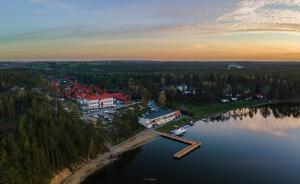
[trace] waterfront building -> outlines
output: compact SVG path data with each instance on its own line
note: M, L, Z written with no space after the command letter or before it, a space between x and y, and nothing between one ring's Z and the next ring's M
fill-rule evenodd
M172 121L179 118L181 115L182 114L178 111L168 110L160 110L155 112L151 112L147 114L146 114L142 117L139 119L139 123L145 127L147 128L151 128L163 125Z

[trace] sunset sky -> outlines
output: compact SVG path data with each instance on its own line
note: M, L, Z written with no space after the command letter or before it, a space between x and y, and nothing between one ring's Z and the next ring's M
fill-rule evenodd
M0 60L103 60L107 59L152 60L223 60L300 61L300 0L0 0Z

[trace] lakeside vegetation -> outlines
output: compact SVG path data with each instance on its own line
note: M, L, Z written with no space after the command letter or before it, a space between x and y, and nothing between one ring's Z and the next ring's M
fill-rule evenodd
M267 102L264 100L242 101L225 103L198 103L193 101L187 100L182 100L184 101L180 101L176 102L176 107L178 108L182 108L187 109L191 116L197 119L203 118L207 118L214 115L231 110L256 105L262 104Z

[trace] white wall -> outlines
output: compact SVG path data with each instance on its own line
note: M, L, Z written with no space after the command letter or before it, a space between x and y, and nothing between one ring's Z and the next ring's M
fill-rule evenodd
M108 99L103 99L99 101L100 107L101 108L111 107L114 106L114 99L112 98L106 98Z

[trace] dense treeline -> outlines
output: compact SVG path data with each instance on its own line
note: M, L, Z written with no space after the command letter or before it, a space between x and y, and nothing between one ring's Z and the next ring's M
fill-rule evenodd
M136 108L124 110L115 115L113 122L113 127L115 127L115 129L111 134L112 141L116 143L119 143L136 134L144 129L138 122L138 117L142 115L143 111L143 110L139 108L139 106L134 107Z
M41 74L42 72L35 71L29 70L24 70L21 69L17 70L0 70L0 93L3 92L4 92L11 88L16 86L23 87L31 87L29 86L40 87L44 86L48 83L47 82L43 77Z
M0 183L48 183L54 173L65 168L73 168L85 161L94 157L98 154L107 150L107 146L111 146L124 140L144 129L137 122L141 110L137 107L118 114L114 120L112 129L106 129L101 121L97 122L96 127L91 123L84 122L80 120L80 116L77 111L69 112L65 111L65 104L57 99L57 93L48 82L46 79L50 74L33 70L1 70L0 75L1 90L0 95ZM114 81L113 85L117 85Z
M122 91L131 94L134 99L145 101L151 98L157 99L163 87L165 89L168 105L172 105L174 101L186 98L177 93L175 86L181 84L187 84L191 89L195 89L197 94L188 98L200 103L205 102L214 102L218 101L223 97L225 93L229 93L233 95L240 94L247 92L249 96L253 96L258 93L263 94L265 98L281 100L288 98L296 98L300 92L300 63L272 63L248 62L234 63L244 66L244 69L229 69L227 68L230 63L222 62L131 62L92 62L86 63L64 62L62 63L32 63L29 67L42 70L47 69L51 75L63 77L68 76L72 77L80 82L87 84L95 84L109 91Z
M195 89L197 95L190 96L187 98L202 102L215 102L224 96L225 93L229 93L233 95L240 94L245 94L245 90L249 96L253 96L258 93L263 94L268 99L275 99L280 100L290 98L297 98L300 93L300 67L299 70L281 71L271 71L265 72L246 70L232 70L210 71L192 71L188 73L184 72L174 72L171 70L168 72L154 72L150 74L141 72L112 75L108 74L88 72L89 73L69 73L68 76L73 76L80 82L88 84L95 84L101 86L106 90L117 91L121 90L130 93L134 99L146 101L151 98L157 98L162 88L165 88L168 103L171 104L175 101L185 97L177 93L176 85L183 84L187 84L191 89Z
M47 183L53 173L66 167L71 167L75 164L81 162L85 159L89 159L95 157L101 149L105 149L101 136L101 132L90 125L83 123L79 118L78 114L69 112L65 112L62 105L57 100L35 92L21 90L12 94L0 96L0 126L1 130L0 139L0 183Z
M54 71L58 73L66 73L70 72L79 73L87 73L89 72L107 74L115 74L138 73L140 72L149 74L157 72L169 72L171 71L175 73L179 72L184 73L182 72L188 73L196 71L215 71L213 72L220 71L227 69L230 64L240 65L244 67L248 70L254 71L267 72L276 70L277 71L283 71L299 69L300 64L296 62L185 62L187 61L181 62L164 62L142 61L102 61L88 62L84 61L84 62L38 62L29 63L22 65L22 67L32 69L45 70L50 71Z

